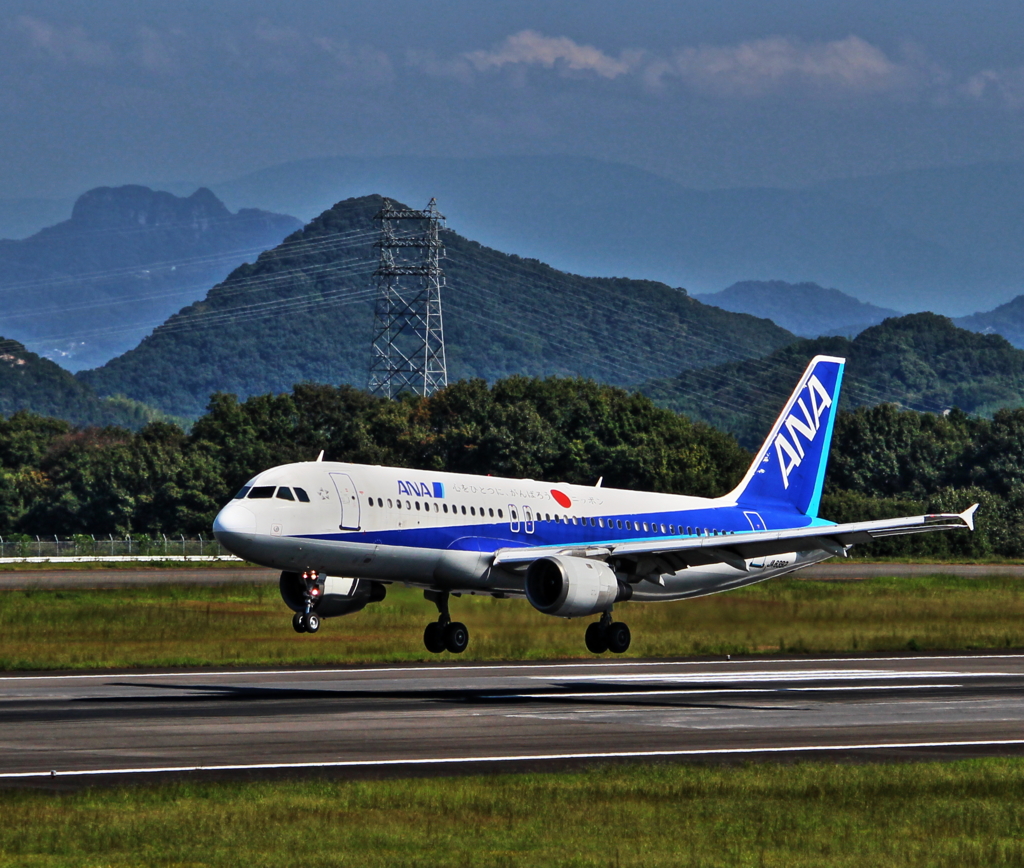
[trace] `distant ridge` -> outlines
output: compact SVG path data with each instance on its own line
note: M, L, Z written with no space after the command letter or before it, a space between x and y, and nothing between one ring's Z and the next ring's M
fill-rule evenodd
M890 317L901 316L900 312L866 303L836 289L822 287L815 283L807 282L794 284L774 279L774 281L746 281L737 283L717 293L696 295L697 300L731 311L767 318L797 335L812 338L824 335L840 335L851 338L865 329Z
M302 225L292 217L249 209L232 214L211 191L201 188L186 199L138 185L96 188L77 198L70 218L22 240L0 240L0 331L72 369L99 364L137 344L152 328L183 305L202 297L208 288L238 265L277 243Z
M816 353L847 357L841 408L892 402L907 408L938 413L954 408L987 416L999 408L1024 406L1024 354L999 335L983 335L957 327L950 319L930 313L918 313L888 320L869 328L852 340L837 336L798 341L759 360L727 363L699 371L685 371L673 378L650 380L639 389L660 404L734 433L746 448L756 448L766 434L791 383Z
M1019 295L1010 301L988 312L981 312L954 320L958 326L985 334L1000 334L1016 347L1024 350L1024 295Z
M177 415L196 416L204 410L211 393L220 389L244 396L288 390L299 381L366 386L374 291L371 277L376 264L374 215L384 200L376 195L342 201L251 264L241 266L200 301L180 311L132 350L78 377L104 395L124 394ZM588 278L560 272L540 262L491 250L450 230L443 235L448 254L443 264L447 282L443 297L449 380L478 377L491 381L512 375L579 375L613 385L625 385L667 372L766 354L794 340L794 335L768 321L707 306L666 284L621 278Z

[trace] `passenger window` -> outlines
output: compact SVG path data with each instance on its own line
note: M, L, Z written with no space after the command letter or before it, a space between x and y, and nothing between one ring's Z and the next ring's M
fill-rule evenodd
M598 518L598 523L599 527L603 528L605 526L603 518Z
M245 486L235 495L234 499L244 499L251 488L249 486Z
M573 525L577 525L577 518L578 517L574 516L572 518L572 523Z
M448 512L448 506L449 505L445 504L443 506L443 511L446 515Z
M661 534L663 534L663 535L667 533L666 525L662 524L660 527Z
M371 498L368 498L368 504L371 508L375 506L375 502L373 497L369 497ZM278 495L280 498L280 491Z
M643 528L644 532L649 532L649 526L647 522L643 522Z
M461 507L461 513L462 515L466 515L467 513L466 507L464 505L462 506Z
M421 507L421 505L419 501L416 501L415 503L415 507L417 511L420 511Z
M474 516L476 515L476 512L475 507L471 506L470 509L470 514Z
M395 503L396 503L396 507L397 509L401 509L402 508L402 504L400 500L396 500Z
M435 513L439 512L438 504L435 502L433 505L433 510Z
M276 497L283 500L294 501L294 497L292 493L290 488L286 487L280 487L278 489Z
M382 498L377 498L378 506L378 507L383 508L384 504Z
M503 510L499 508L497 512L498 519L499 518L503 518Z
M258 486L251 489L248 495L248 499L268 499L273 497L275 490L275 486Z
M489 517L494 517L494 510L493 508L490 508L488 509Z
M391 499L389 498L387 501L387 505L389 509L392 508L393 504Z
M689 526L687 526L686 531L686 535L692 535L692 528Z

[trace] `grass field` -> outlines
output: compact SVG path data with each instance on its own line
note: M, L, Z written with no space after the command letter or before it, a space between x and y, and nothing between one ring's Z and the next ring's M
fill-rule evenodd
M894 765L758 764L736 767L653 765L596 768L586 772L356 782L218 783L106 789L59 794L20 790L0 791L0 866L425 866L616 866L870 866L874 868L893 866L1024 866L1024 759Z
M0 593L0 669L23 669L208 665L311 664L435 660L422 646L422 629L437 613L418 591L392 586L385 601L354 615L324 621L317 635L296 635L275 587L267 585L233 585L217 587L138 587L99 591L7 591ZM726 594L668 604L627 603L616 607L616 616L630 623L634 639L628 656L657 656L930 650L1024 648L1024 580L1009 578L965 579L936 576L847 582L823 582L780 579ZM463 660L511 660L586 657L582 636L589 619L566 621L539 614L524 601L466 597L452 600L452 616L467 623L473 638Z

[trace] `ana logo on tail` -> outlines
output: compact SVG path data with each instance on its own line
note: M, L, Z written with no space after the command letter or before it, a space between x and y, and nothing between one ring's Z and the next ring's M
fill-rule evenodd
M800 439L802 435L810 445L821 428L821 419L826 410L832 405L832 398L815 375L812 375L797 400L792 412L787 416L774 441L774 445L779 462L784 488L788 489L790 474L799 467L805 456L805 449ZM798 406L803 418L799 418L795 412Z

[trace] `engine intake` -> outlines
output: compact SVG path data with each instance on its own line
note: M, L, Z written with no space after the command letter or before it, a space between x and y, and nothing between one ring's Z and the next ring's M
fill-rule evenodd
M542 613L565 618L582 617L606 611L613 603L628 599L632 596L632 587L618 582L614 572L605 562L570 556L553 556L535 560L527 569L525 581L526 596L530 603Z
M361 579L351 579L329 576L318 576L319 590L318 598L312 608L321 618L336 617L361 611L368 603L382 601L386 595L386 586L379 582ZM279 582L279 586L282 598L288 607L296 612L304 612L308 581L300 573L282 572Z

